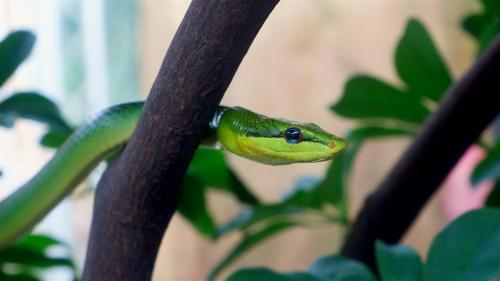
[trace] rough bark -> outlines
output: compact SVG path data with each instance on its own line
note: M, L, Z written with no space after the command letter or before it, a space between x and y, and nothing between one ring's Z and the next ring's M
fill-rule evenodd
M149 280L161 240L178 203L182 178L207 125L244 56L260 28L278 1L274 0L227 0L195 0L191 4L167 52L147 100L136 130L121 155L105 172L98 185L95 200L89 245L82 280Z
M342 249L342 255L361 261L375 269L374 244L376 240L381 240L387 243L397 243L415 220L421 210L469 146L477 140L481 133L494 119L500 112L500 88L498 79L500 78L500 37L490 49L466 75L450 90L438 109L428 121L420 133L375 192L368 197L352 228Z

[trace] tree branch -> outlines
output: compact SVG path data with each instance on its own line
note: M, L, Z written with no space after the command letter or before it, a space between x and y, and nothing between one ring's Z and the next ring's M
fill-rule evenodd
M420 133L376 191L368 197L342 249L342 255L361 261L368 265L375 270L374 245L377 238L387 243L397 243L416 218L420 211L442 182L469 146L475 142L481 133L500 112L500 89L499 85L500 61L500 37L479 61L451 90L437 110L426 124Z
M83 280L150 280L159 245L170 220L176 209L180 194L180 183L197 146L226 89L254 38L278 0L247 0L243 1L195 0L191 4L167 52L147 100L136 130L121 155L105 172L99 183L95 198L94 209L90 238L83 276Z

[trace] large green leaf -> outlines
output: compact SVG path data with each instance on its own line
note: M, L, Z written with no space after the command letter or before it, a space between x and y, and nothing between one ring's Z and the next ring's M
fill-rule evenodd
M45 123L53 130L56 130L63 133L72 131L72 129L63 118L56 104L49 99L39 94L32 92L22 92L13 95L0 102L0 125L8 127L11 127L16 119L21 118L31 119L37 121Z
M328 256L320 258L316 261L310 266L309 271L315 276L322 280L329 281L376 281L375 277L369 269L364 265L358 262L344 258L340 256Z
M368 76L355 76L347 82L341 99L334 105L331 108L334 112L344 117L364 119L375 118L383 118L420 124L426 119L430 112L421 102L418 96L408 94L384 82Z
M418 281L422 280L422 261L416 252L408 246L404 245L388 245L380 241L377 241L376 246L376 257L378 269L381 276L381 280L386 281Z
M12 75L19 66L30 54L35 42L35 36L31 32L23 30L19 30L11 33L5 38L0 42L0 86Z
M230 168L225 159L224 155L221 151L200 147L197 151L188 169L187 174L195 176L206 185L212 187L228 192L233 193L241 202L253 205L258 204L259 202L256 196L254 196Z
M422 23L415 19L411 19L408 23L405 31L397 47L395 57L395 62L397 71L400 77L407 85L410 92L431 99L438 102L452 83L452 79L445 63L434 44L429 34Z
M494 280L495 277L500 277L500 210L487 208L466 213L454 221L443 230L434 240L429 251L425 271L426 281L459 281L482 280Z
M180 201L177 209L187 220L191 222L196 229L202 234L211 237L214 233L216 229L215 224L206 206L205 193L205 186L197 178L187 175L183 178L182 193Z
M228 255L221 260L212 270L209 275L208 280L214 280L220 272L242 255L264 240L270 237L291 227L296 226L296 223L292 222L281 221L281 222L274 223L267 226L262 229L253 233L246 233L244 237L240 243L234 248L230 251Z
M281 273L272 271L266 268L252 268L240 270L232 274L228 277L227 281L322 281L322 280L308 273L302 272Z
M471 177L471 181L474 186L485 180L491 180L496 181L494 180L500 179L500 142L497 142L494 148L490 150L484 159L480 161L478 165L475 168Z

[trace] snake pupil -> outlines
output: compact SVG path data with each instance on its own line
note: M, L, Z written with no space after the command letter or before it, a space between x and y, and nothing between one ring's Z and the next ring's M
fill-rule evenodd
M299 128L293 127L289 128L288 128L285 133L285 138L288 143L292 144L296 144L300 142L302 138L301 132Z

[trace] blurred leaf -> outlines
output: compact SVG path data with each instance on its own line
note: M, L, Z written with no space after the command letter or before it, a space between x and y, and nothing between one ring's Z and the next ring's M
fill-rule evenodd
M315 177L303 177L297 180L290 190L284 196L282 200L283 203L292 205L296 206L300 206L315 209L320 209L327 198L324 198L321 193L318 189L321 180Z
M496 0L481 0L482 3L487 13L496 13L500 14L500 1Z
M473 185L476 185L483 181L487 180L491 180L495 181L500 179L500 142L497 142L494 148L489 151L485 158L479 162L479 163L475 168L471 177L471 181Z
M187 174L195 176L204 184L211 187L217 188L224 191L233 193L241 202L253 205L259 204L258 200L239 179L234 173L226 162L224 155L222 151L200 147L197 151L188 169Z
M405 93L377 79L367 76L355 76L348 81L341 99L334 105L331 108L334 112L342 116L352 118L386 118L420 124L426 119L430 112L421 102L419 97Z
M212 236L216 229L215 224L207 208L204 193L205 187L198 179L188 175L186 175L183 181L181 198L177 209L187 220L191 222L196 229L201 233L207 236Z
M487 24L490 20L490 16L488 15L480 14L482 15L471 15L467 17L462 21L462 25L465 31L469 33L475 38L479 40L484 29Z
M400 245L388 245L380 241L376 241L376 254L377 266L381 276L381 280L386 281L418 281L422 280L422 261L416 252L408 246L399 244Z
M218 229L216 235L216 239L232 231L237 230L245 230L251 226L269 219L273 219L277 217L285 217L291 215L295 215L302 214L303 210L300 208L286 204L276 204L272 205L266 205L256 206L248 208L243 209L240 214Z
M73 267L74 265L71 259L64 257L60 258L50 257L45 254L48 247L57 245L62 246L65 246L58 241L46 236L28 236L28 237L15 244L9 246L0 250L0 263L14 263L38 267L43 267L64 266Z
M275 223L271 224L259 231L252 233L246 233L244 237L236 247L232 249L228 255L213 268L209 275L208 280L214 280L221 271L228 266L233 262L239 257L245 253L264 240L272 236L293 226L295 226L298 224L291 222L282 221Z
M56 130L63 133L70 132L71 128L62 117L61 113L55 103L43 96L33 92L23 92L21 93L17 93L0 102L0 125L7 127L11 127L17 118L24 118L46 123L52 130Z
M497 181L487 199L485 206L492 207L500 208L500 181Z
M482 0L483 11L479 14L473 14L468 16L462 21L462 25L465 31L469 32L475 39L479 41L478 55L484 51L495 36L495 33L498 34L498 23L500 20L500 1L496 0Z
M247 269L240 270L232 274L228 277L227 281L260 281L258 280L267 281L322 281L309 273L302 272L280 273L272 271L266 268L251 268Z
M7 79L12 75L19 66L30 54L35 42L35 36L31 32L23 30L12 32L5 37L0 43L0 86L4 84Z
M41 281L41 279L40 279L35 276L28 274L24 273L14 274L7 274L0 272L0 280L5 281Z
M400 136L410 136L414 134L412 132L404 129L369 126L364 127L360 127L353 130L347 135L348 147L343 153L333 160L328 169L325 177L319 185L317 189L318 197L335 205L342 203L345 199L345 193L344 191L349 185L348 181L354 160L358 152L364 141L374 138L378 138Z
M494 40L500 36L500 14L499 16L492 18L490 22L484 29L479 39L479 46L478 53L480 54L484 52Z
M357 143L364 140L374 138L388 137L401 136L411 136L415 135L415 132L406 129L400 128L396 128L377 126L364 126L353 129L349 134L347 138L350 141L354 141Z
M364 265L358 262L344 258L340 256L327 256L321 258L317 260L310 266L309 271L315 276L321 278L321 280L336 281L376 281L376 279L369 269Z
M446 227L433 241L428 254L427 263L425 269L425 281L492 280L500 275L500 210L487 208L469 212L461 216Z
M46 235L36 234L31 234L20 240L15 244L16 249L17 248L26 248L35 251L39 252L43 252L46 251L49 247L58 245L61 246L66 246L66 244L51 237Z
M209 186L223 191L232 193L242 202L253 205L258 203L257 199L243 184L228 166L225 160L223 153L220 151L200 147L197 151L189 167L183 182L183 193L178 209L181 213L201 234L211 237L217 237L215 233L216 229L215 223L208 210L205 198L205 192Z
M40 144L43 146L51 148L56 148L60 147L71 134L74 131L70 130L63 132L55 130L51 130L44 134L40 140Z
M69 258L57 258L49 257L42 253L30 249L13 247L11 248L6 248L0 251L0 261L3 262L14 263L31 266L45 268L49 267L62 266L73 267L73 261Z
M429 34L422 23L416 19L412 19L408 23L405 31L397 47L395 57L395 62L397 71L400 77L407 85L411 93L428 98L435 101L439 101L450 85L452 81L446 65L434 44Z

